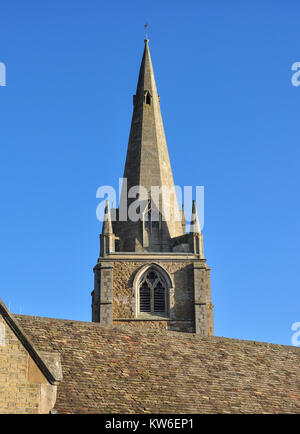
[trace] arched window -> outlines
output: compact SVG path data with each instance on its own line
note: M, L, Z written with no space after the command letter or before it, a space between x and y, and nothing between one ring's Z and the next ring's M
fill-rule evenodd
M159 229L159 219L160 217L158 212L156 209L152 209L151 199L150 201L149 199L148 205L144 212L145 229L147 229L151 233L153 228Z
M147 105L151 105L151 100L152 98L150 92L146 90L145 92L144 90L144 101Z
M165 315L167 314L167 285L164 278L157 271L150 267L142 277L140 281L139 288L139 312L142 313Z

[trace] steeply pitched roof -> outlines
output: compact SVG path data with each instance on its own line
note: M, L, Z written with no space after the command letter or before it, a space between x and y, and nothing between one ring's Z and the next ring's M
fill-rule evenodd
M58 388L56 407L58 413L221 413L227 412L248 413L300 412L300 348L293 347L212 337L206 338L191 334L116 326L104 327L99 324L19 315L13 316L39 350L55 351L60 353L63 372L63 379Z

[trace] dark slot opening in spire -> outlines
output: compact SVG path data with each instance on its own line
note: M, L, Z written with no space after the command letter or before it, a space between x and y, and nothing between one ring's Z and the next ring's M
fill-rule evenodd
M149 91L145 91L145 102L147 105L151 105L151 95Z

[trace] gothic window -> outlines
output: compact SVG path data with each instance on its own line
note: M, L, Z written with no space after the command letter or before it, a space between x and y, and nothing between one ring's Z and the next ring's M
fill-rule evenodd
M155 228L159 229L159 216L158 212L155 212L151 207L151 200L149 200L147 209L145 210L144 214L145 228L149 231L151 232L153 228Z
M151 95L149 91L145 91L144 94L144 101L147 105L151 105Z
M151 268L143 277L140 283L139 288L139 309L140 313L145 313L163 315L167 315L167 286L165 281L163 277L155 270Z
M146 228L150 228L151 226L152 217L150 201L149 202L148 207L145 212L144 216L145 222L145 226Z

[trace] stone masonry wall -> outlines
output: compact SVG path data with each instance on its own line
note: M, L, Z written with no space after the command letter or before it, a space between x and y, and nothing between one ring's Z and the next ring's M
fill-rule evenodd
M193 282L193 272L192 263L188 261L153 261L118 261L114 262L113 277L113 322L118 324L120 319L136 319L136 295L133 283L136 274L142 266L148 263L154 263L159 265L167 271L173 279L174 285L170 292L169 302L170 318L171 322L168 322L167 326L173 330L189 331L193 333L194 329ZM166 330L166 322L162 321L153 321L153 323L159 323L150 325L151 321L138 321L140 326L147 327L158 327Z
M44 376L19 340L8 326L4 320L0 316L0 409L0 413L48 413L53 406L53 402L48 403L49 392L55 394L54 401L56 396L56 386L50 385Z

